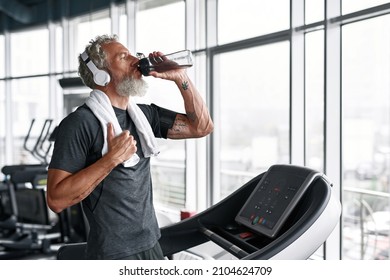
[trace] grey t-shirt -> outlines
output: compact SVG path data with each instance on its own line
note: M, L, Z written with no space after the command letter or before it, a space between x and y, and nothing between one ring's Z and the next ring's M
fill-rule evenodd
M160 233L157 222L152 202L152 184L150 170L150 159L143 156L142 149L135 126L126 111L113 107L121 128L128 129L137 141L137 153L140 158L139 163L133 167L127 168L120 164L105 178L83 202L84 210L89 222L90 228L87 245L87 259L115 259L125 257L153 247L160 237ZM101 152L103 145L103 133L100 123L87 106L83 105L64 119L59 126L52 158L49 167L51 169L60 169L71 173L75 173L94 163L102 156ZM176 113L159 107L155 105L140 105L139 106L144 113L152 127L155 136L159 138L166 138L168 129L172 127Z

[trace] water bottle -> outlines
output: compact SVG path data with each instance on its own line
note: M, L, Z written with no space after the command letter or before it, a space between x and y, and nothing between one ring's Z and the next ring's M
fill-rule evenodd
M149 57L145 57L142 53L137 53L137 56L140 58L138 67L141 72L144 76L148 76L150 71L154 71L162 73L171 70L191 67L193 64L192 55L191 51L187 50L183 50L177 52L160 56L155 57L151 55Z

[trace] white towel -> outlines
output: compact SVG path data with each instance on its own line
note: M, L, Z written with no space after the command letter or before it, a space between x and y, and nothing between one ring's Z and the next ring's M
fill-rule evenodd
M104 144L102 150L102 155L106 154L108 150L107 139L107 124L112 123L114 130L116 136L120 134L122 130L116 117L114 110L108 97L105 93L99 90L93 90L90 94L86 101L86 104L91 110L101 123L104 139ZM132 99L130 99L127 109L128 113L135 125L141 144L143 153L145 157L155 156L159 155L159 151L155 137L149 122L142 111ZM130 167L135 165L140 161L138 156L136 153L122 164L126 167Z

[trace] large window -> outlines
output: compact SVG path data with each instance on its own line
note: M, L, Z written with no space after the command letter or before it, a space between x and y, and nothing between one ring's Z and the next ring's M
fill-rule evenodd
M325 5L324 0L305 0L305 23L308 24L315 22L322 21L324 18L324 11Z
M25 78L11 79L11 87L12 121L11 128L13 140L12 142L13 160L15 164L36 162L31 156L23 147L23 142L33 118L38 121L49 118L49 86L48 77ZM49 70L49 57L48 53L49 45L49 33L47 29L37 29L32 31L12 33L10 37L11 43L11 72L13 77L33 75L36 74L47 74Z
M342 13L345 14L354 12L365 9L384 4L389 3L387 0L342 0Z
M38 159L32 158L30 153L25 150L23 146L23 142L28 132L31 123L34 118L36 120L34 128L32 132L30 140L34 143L39 135L45 120L49 118L49 81L48 77L42 77L38 78L13 79L11 85L12 99L12 128L14 140L13 145L13 154L14 162L20 164L26 164L34 162Z
M261 172L266 170L272 164L289 162L289 49L289 42L283 42L274 44L220 54L215 57L215 80L216 86L215 97L217 101L220 121L216 125L216 131L220 136L216 145L220 151L220 193L216 200L224 197Z
M389 198L390 184L390 86L389 82L390 72L390 44L388 31L390 27L390 16L387 15L343 26L342 34L343 52L342 68L343 116L343 175L344 197L343 202L344 212L343 219L344 223L343 234L343 251L345 259L388 259L390 247L390 202Z
M106 10L96 13L92 13L86 17L80 18L76 18L73 22L75 31L77 35L74 42L72 41L74 48L75 46L74 53L70 53L71 58L73 63L71 67L75 70L77 70L78 64L78 56L85 48L89 41L99 35L107 34L111 34L111 28L110 30L111 21L108 10Z
M0 35L0 58L3 63L0 63L0 78L4 78L5 76L5 62L4 64L5 58L5 39L3 35Z
M127 25L128 17L127 17L125 5L123 5L119 7L119 29L118 34L117 34L122 42L126 45L127 41L128 43L127 32L129 27ZM128 50L132 51L131 49Z
M5 144L5 136L6 132L5 131L6 128L5 123L6 125L5 112L5 83L2 81L0 81L0 166L4 166L5 162L5 153L6 149ZM2 180L2 174L0 174L0 180Z
M173 52L185 48L185 2L182 0L166 5L148 8L145 6L139 6L140 9L137 14L136 21L136 42L137 52L143 52L147 54L154 51L161 51L165 53Z
M324 171L323 162L324 164L324 32L322 30L314 32L310 32L305 35L305 89L305 110L306 108L305 118L306 122L305 127L305 164L314 169L320 171Z
M259 1L257 0L224 0L222 1L218 1L218 43L222 44L249 38L258 36L287 29L289 29L290 19L290 0Z
M5 143L5 134L6 125L5 127L6 122L5 103L6 102L5 97L5 85L4 81L0 81L0 166L3 166L5 162L5 148L6 150ZM0 35L0 59L1 61L5 61L5 54L4 47L5 43L4 36ZM0 78L3 78L5 75L5 63L0 63ZM1 173L0 175L0 181L2 178Z
M55 47L56 45L55 52L55 58L54 62L55 66L54 69L57 73L61 73L63 70L64 58L63 60L64 55L63 44L63 38L62 33L63 35L63 29L61 26L57 25L55 28Z
M11 33L11 76L23 76L48 73L49 69L49 38L47 29L38 29L38 30L23 32Z
M136 20L136 43L137 51L145 53L146 55L153 51L161 51L165 53L177 51L185 48L185 1L178 1L170 4L156 7L149 7L140 5ZM158 157L152 159L152 172L154 188L154 197L156 202L160 204L178 209L186 207L185 161L186 157L185 142L184 140L173 141L159 140L159 144L161 152ZM142 103L153 103L166 108L180 112L185 112L182 98L175 84L171 82L150 77L146 77L149 87L148 93L146 97L138 101Z
M323 30L318 30L320 31L310 32L305 34L305 87L304 104L305 102L305 125L304 123L305 131L305 146L304 161L305 165L315 170L322 172L324 172L324 34ZM315 257L323 258L323 247L321 246L315 254ZM306 1L306 5L311 2Z

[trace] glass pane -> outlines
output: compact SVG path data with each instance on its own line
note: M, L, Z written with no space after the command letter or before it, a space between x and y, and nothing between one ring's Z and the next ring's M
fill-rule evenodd
M179 209L185 208L186 197L185 186L185 140L176 141L159 139L158 143L161 151L158 157L153 158L151 162L152 164L152 172L154 199L158 204Z
M324 156L324 33L321 29L321 31L312 32L305 35L305 120L305 165L318 171L323 172ZM322 246L315 252L314 256L324 259L323 250Z
M195 2L196 4L195 11L193 11L195 14L195 30L196 28L195 35L195 48L198 49L202 49L206 48L206 33L207 35L206 26L206 0L200 0ZM193 36L193 34L189 34L189 36Z
M4 166L5 164L5 139L6 119L5 113L6 115L5 104L5 85L4 81L0 81L0 166ZM3 173L2 175L0 171L0 180L4 179L3 178Z
M283 42L275 44L258 47L222 54L216 57L217 76L215 80L219 105L220 115L220 144L221 183L220 188L220 199L224 197L260 173L268 169L270 165L277 163L289 163L289 43ZM243 66L243 62L251 62L247 65Z
M111 34L111 21L108 11L102 11L102 12L94 14L84 19L80 22L76 24L77 36L74 42L70 42L75 46L75 53L72 55L71 53L71 62L73 63L71 67L75 70L78 68L78 56L85 48L89 41L99 35L107 34Z
M147 54L153 51L161 51L167 53L176 51L185 48L185 4L183 0L172 4L147 9L139 10L137 14L136 23L137 34L136 39L137 51ZM158 157L152 159L152 172L154 191L154 200L158 204L179 209L184 208L186 199L185 194L185 141L159 140L160 150L161 152ZM182 98L175 84L171 82L151 77L145 78L149 85L148 95L142 98L137 102L144 103L154 103L162 107L180 112L185 112Z
M3 35L0 35L0 61L3 61L3 63L0 63L0 78L6 77L5 76L5 44L5 40Z
M388 3L390 3L386 0L343 0L341 1L342 5L342 14L346 14L369 8L380 5Z
M126 46L127 42L127 19L126 10L124 5L121 5L119 9L119 33L118 35L122 43L123 42Z
M185 206L185 140L171 140L159 139L158 143L161 151L158 157L152 158L152 171L155 200L167 206L177 207L179 209ZM185 112L182 99L175 84L171 82L148 77L144 79L149 83L149 89L147 95L136 102L142 103L154 103L162 107L180 112Z
M308 24L324 20L324 6L325 8L324 0L305 0L305 23Z
M38 159L32 157L31 153L27 152L23 147L23 142L28 132L32 119L36 119L36 122L30 143L28 143L29 147L33 146L36 139L39 135L40 129L43 125L44 120L49 117L49 77L40 77L38 78L18 79L12 80L11 86L12 94L13 113L12 118L12 127L14 139L12 148L14 153L13 158L15 164L30 163L36 163Z
M390 182L390 86L389 82L390 72L390 42L388 38L388 31L390 27L390 16L387 15L343 26L342 72L343 80L342 90L343 118L343 204L344 208L343 217L343 253L345 259L388 259L390 250L390 202L389 198Z
M11 76L24 76L38 74L49 73L49 38L47 29L42 29L40 30L27 31L25 32L11 33Z
M235 0L220 0L218 3L218 44L222 44L258 36L283 30L289 29L290 25L290 0L259 1L257 0L243 0L239 1Z
M305 50L306 54L305 59L306 64L305 75L306 73L305 81L306 121L306 145L305 162L307 166L319 171L323 171L324 155L324 31L317 31L305 34Z
M55 62L56 72L60 73L64 70L63 67L63 61L64 54L63 47L63 29L61 26L57 26L56 28L55 35L55 43L56 47L55 54L56 55L55 60L56 58Z
M161 51L165 53L171 53L185 48L185 1L180 1L172 4L157 7L138 11L136 19L136 40L137 52L142 52L146 54L155 51Z
M179 209L183 208L185 205L185 140L172 141L172 140L159 139L158 141L161 153L156 157L152 159L152 173L153 179L155 200L159 203ZM162 107L181 112L185 112L183 106L183 102L181 97L175 84L165 81L151 78L147 78L149 85L149 94L138 102L145 103L154 103Z

